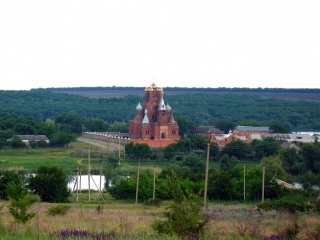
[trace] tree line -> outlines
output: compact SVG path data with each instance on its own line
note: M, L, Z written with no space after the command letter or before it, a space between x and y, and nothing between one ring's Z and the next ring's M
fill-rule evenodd
M183 119L193 122L195 126L204 125L212 125L222 121L229 125L227 131L229 130L231 126L248 124L253 125L268 125L273 122L281 123L286 128L290 131L298 131L305 130L316 131L320 129L320 103L311 101L292 101L280 99L262 98L258 96L249 95L197 93L186 93L188 94L169 95L165 95L164 100L169 103L173 110L175 119ZM44 121L48 119L54 119L61 115L68 113L79 117L85 120L96 119L100 119L112 125L117 122L122 122L126 124L135 116L138 102L142 102L143 98L133 95L129 95L122 98L90 98L70 94L58 93L43 89L28 91L0 91L0 113L5 113L14 114L18 116L32 117ZM186 133L182 130L182 134Z

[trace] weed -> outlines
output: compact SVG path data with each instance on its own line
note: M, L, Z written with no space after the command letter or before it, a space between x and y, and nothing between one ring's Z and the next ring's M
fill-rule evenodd
M59 205L49 208L48 212L47 212L49 216L50 216L63 215L61 216L65 215L70 208L70 206L64 205Z

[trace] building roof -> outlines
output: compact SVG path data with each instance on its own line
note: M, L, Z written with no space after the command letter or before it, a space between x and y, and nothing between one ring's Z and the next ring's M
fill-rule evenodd
M192 134L200 133L205 134L211 134L209 133L216 134L223 134L225 133L220 130L214 127L210 126L201 126L192 131Z
M261 126L263 127L255 126L237 126L235 130L242 131L269 131L269 127Z
M50 140L45 136L47 135L16 135L18 136L22 139L20 140L33 141L46 141Z

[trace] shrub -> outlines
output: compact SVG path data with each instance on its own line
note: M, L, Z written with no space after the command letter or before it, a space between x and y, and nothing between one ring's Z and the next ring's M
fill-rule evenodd
M70 208L70 206L64 205L59 205L49 208L48 213L48 215L52 216L61 215L63 215L61 216L65 215Z
M147 205L156 207L160 207L161 200L157 198L153 199L152 198L148 199L145 203Z
M152 226L154 230L161 234L171 234L175 233L181 239L198 239L204 231L205 226L209 222L209 218L202 213L202 208L199 196L188 192L183 192L180 187L180 185L175 175L173 175L172 180L174 186L173 191L173 195L174 197L173 202L170 207L169 206L170 211L165 213L167 220L163 221L156 220Z
M317 205L313 203L307 202L298 202L294 200L280 199L278 200L267 200L260 204L259 205L260 208L266 210L266 211L271 210L283 211L291 213L302 212L313 212L317 210Z

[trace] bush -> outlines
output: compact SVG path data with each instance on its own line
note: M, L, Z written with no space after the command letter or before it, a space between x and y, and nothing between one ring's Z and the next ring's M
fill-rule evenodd
M70 208L70 206L64 205L59 205L49 208L48 213L48 215L53 216L60 215L64 216Z
M283 211L291 213L302 212L311 212L318 211L317 206L315 203L305 202L299 202L295 200L280 199L278 200L267 200L259 205L260 208L266 210L266 211L271 210Z
M160 207L161 200L157 198L153 199L152 198L148 199L145 203L147 205L156 207Z

